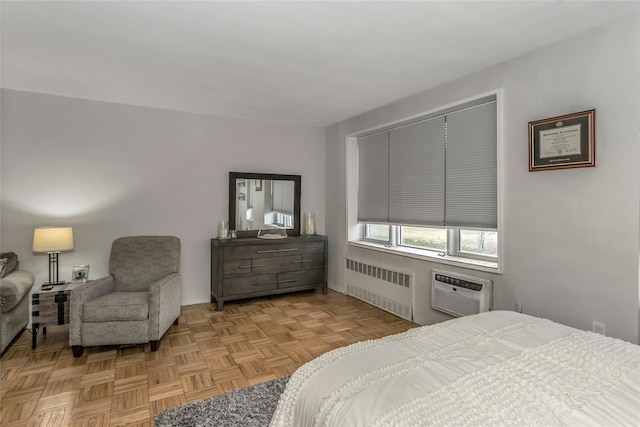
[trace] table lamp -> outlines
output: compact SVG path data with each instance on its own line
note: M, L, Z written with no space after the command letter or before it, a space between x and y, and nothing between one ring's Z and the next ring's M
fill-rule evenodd
M38 227L34 229L33 244L33 253L48 253L49 257L49 280L48 284L55 285L63 284L66 282L58 280L58 261L59 253L63 251L70 251L74 249L74 244L72 227Z

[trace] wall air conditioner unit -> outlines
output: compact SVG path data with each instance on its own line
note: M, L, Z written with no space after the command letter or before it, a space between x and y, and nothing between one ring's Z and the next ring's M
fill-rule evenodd
M431 304L432 308L454 316L459 317L488 311L493 309L493 297L492 280L480 278L440 270L432 269L432 281Z

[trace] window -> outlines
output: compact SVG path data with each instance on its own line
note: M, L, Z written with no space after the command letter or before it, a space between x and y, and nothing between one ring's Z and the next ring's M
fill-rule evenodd
M497 95L492 95L406 123L358 137L353 156L357 159L357 222L362 224L360 240L383 244L388 248L443 257L498 262L498 190Z
M495 231L471 230L459 230L457 237L456 254L465 255L463 254L490 257L497 257L498 249L498 233Z
M394 225L366 224L366 240L388 244L394 241L398 243L390 247L404 247L432 252L440 256L446 255L461 258L468 258L487 261L497 261L498 249L498 235L497 231L449 229L424 227ZM392 233L398 233L398 239L391 239Z
M437 251L447 251L447 229L439 229L420 227L400 226L400 245L405 246L427 249Z
M365 229L365 239L379 241L387 243L391 242L390 241L390 226L386 225L374 224L366 224Z

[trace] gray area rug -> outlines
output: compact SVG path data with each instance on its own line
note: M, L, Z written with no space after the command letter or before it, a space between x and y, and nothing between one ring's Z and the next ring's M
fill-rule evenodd
M268 425L276 408L278 400L287 383L289 376L285 376L280 378L213 397L185 404L181 406L165 410L157 414L154 418L154 426L159 427L188 426L232 426L263 427Z

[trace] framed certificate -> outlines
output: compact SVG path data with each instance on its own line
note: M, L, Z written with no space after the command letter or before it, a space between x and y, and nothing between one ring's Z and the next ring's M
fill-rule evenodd
M529 171L584 167L595 167L595 109L581 112L529 122Z

